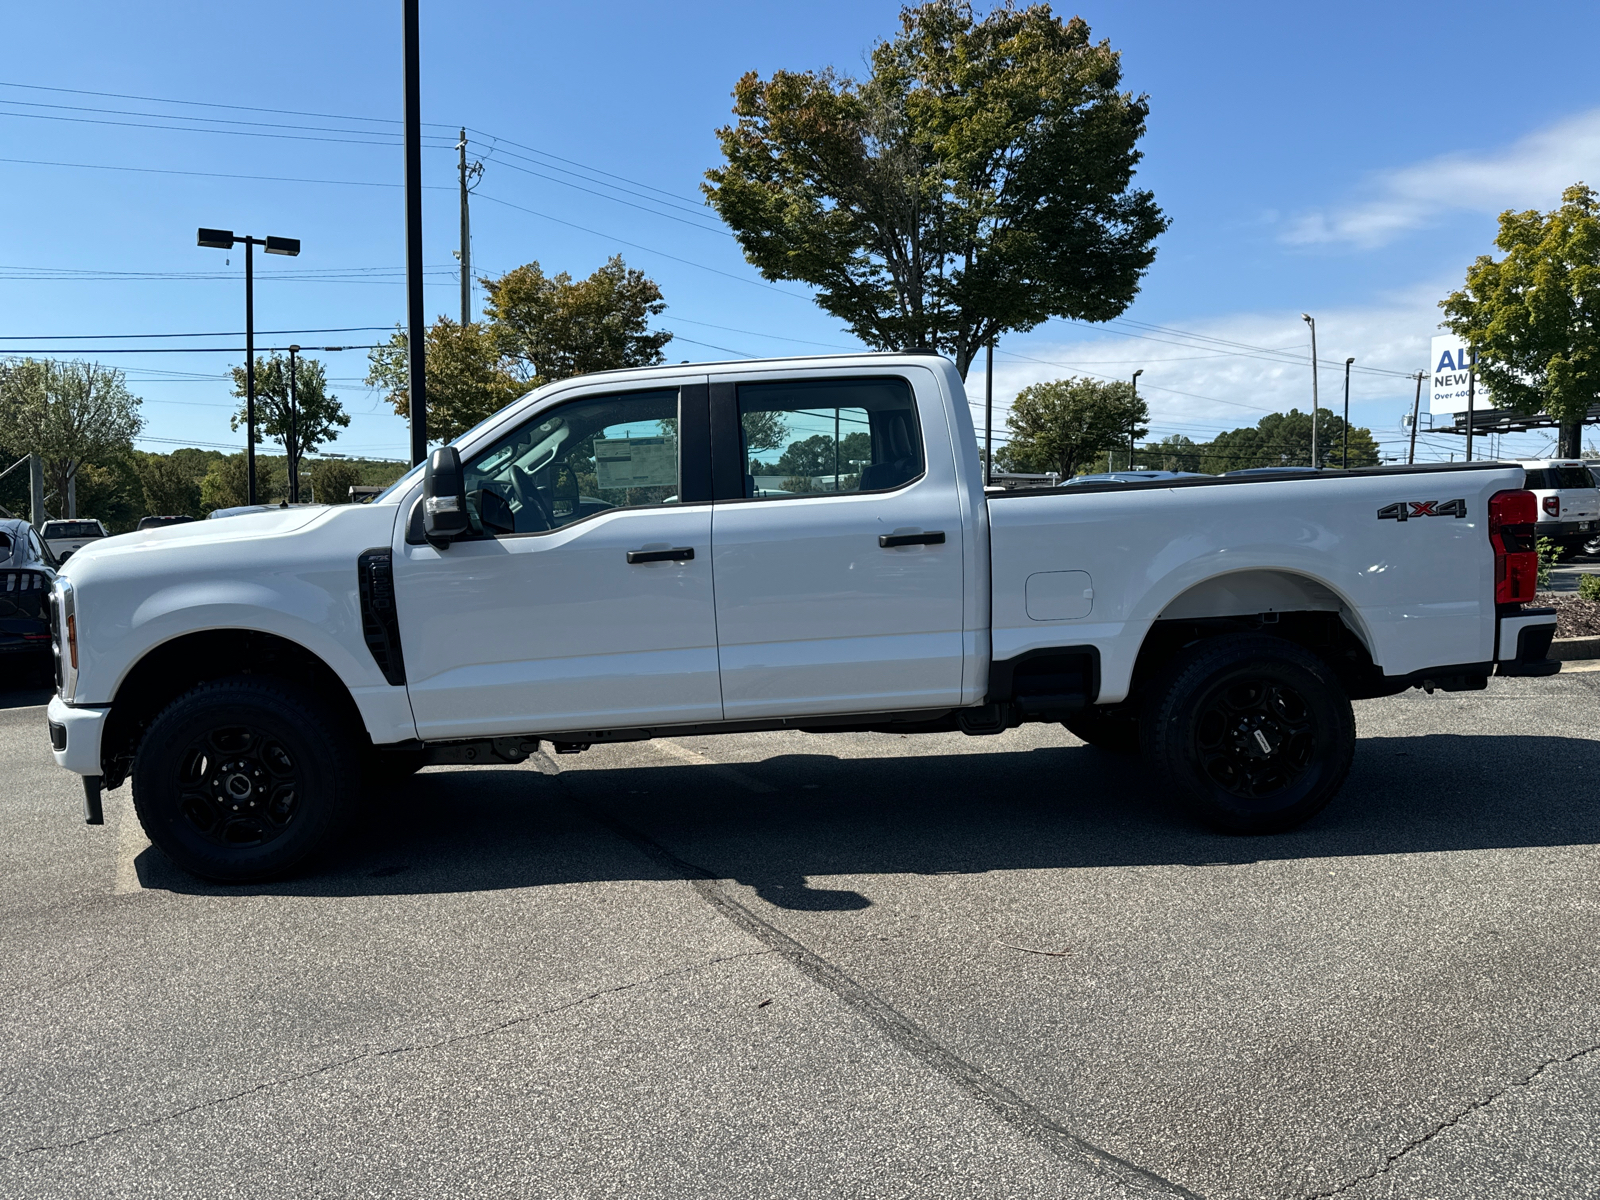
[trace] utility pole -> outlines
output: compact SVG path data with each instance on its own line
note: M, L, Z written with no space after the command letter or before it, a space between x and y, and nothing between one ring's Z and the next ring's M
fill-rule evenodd
M1319 405L1318 390L1318 371L1315 321L1311 315L1303 313L1301 318L1310 326L1311 348L1311 360L1313 391L1313 404L1311 418L1311 465L1314 469L1318 466L1317 417Z
M411 464L421 464L428 455L425 380L425 309L423 263L421 122L420 117L420 59L419 0L403 0L405 193L407 257L408 377Z
M1472 347L1468 383L1468 393L1465 461L1469 462L1473 461L1474 414L1475 400L1476 348Z
M1349 411L1350 372L1354 360L1353 356L1347 358L1345 362L1344 403L1343 456L1342 467L1348 471Z
M993 372L994 339L990 339L987 346L985 393L985 449L984 482L985 487L992 485L992 460Z
M289 499L291 504L298 504L300 496L298 471L299 467L299 447L297 429L297 355L300 349L299 345L290 345L288 349L290 370L289 387L288 440L286 448L288 452Z
M1422 382L1426 376L1426 372L1420 371L1415 375L1416 385L1416 392L1411 423L1410 442L1407 461L1408 465L1414 465L1414 460L1417 431L1417 426L1420 414L1420 395Z
M1133 372L1132 381L1132 396L1133 404L1130 413L1130 434L1128 468L1131 472L1134 468L1134 461L1137 418L1137 379L1143 374L1143 367Z
M43 524L49 519L45 506L45 483L42 458L38 453L30 453L29 458L30 492L30 523L36 531L42 529Z
M245 271L246 291L246 352L247 498L246 503L254 506L257 502L257 483L255 453L256 432L255 369L253 338L253 240L246 235Z
M460 248L457 255L461 265L461 324L465 326L471 322L471 292L472 288L469 198L471 186L482 175L483 165L481 161L468 164L466 154L467 142L466 131L462 127L457 148L460 196Z

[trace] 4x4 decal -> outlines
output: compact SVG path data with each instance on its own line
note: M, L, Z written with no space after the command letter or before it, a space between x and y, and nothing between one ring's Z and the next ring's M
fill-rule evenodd
M1403 522L1415 517L1447 516L1464 519L1468 514L1465 500L1459 498L1446 501L1419 501L1397 502L1384 506L1377 511L1377 519L1391 519Z

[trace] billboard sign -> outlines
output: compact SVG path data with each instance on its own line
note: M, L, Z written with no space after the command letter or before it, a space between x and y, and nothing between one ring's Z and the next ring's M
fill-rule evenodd
M1430 353L1431 378L1428 412L1436 415L1463 412L1468 408L1468 379L1472 353L1463 340L1455 334L1444 334L1432 337ZM1491 403L1480 376L1474 391L1473 405L1476 410L1489 409Z

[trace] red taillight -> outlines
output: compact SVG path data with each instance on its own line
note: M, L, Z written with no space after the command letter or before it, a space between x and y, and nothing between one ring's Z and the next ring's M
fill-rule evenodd
M1533 600L1537 586L1538 560L1535 544L1538 504L1532 492L1523 489L1496 493L1489 503L1489 534L1495 557L1495 602L1501 605Z
M1547 496L1543 498L1542 503L1544 513L1549 516L1559 516L1559 496Z

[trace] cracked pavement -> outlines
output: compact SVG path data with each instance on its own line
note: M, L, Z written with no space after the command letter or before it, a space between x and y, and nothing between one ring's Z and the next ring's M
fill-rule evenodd
M1304 831L1264 840L1213 836L1174 811L1142 770L1038 725L993 738L772 734L605 747L510 768L430 768L402 795L364 809L352 842L315 870L281 884L230 890L195 883L143 842L123 789L108 795L106 827L82 826L76 780L51 765L37 695L0 695L0 1193L9 1196L1202 1196L1206 1198L1600 1197L1600 965L1596 787L1597 673L1358 703L1357 763L1343 795Z

